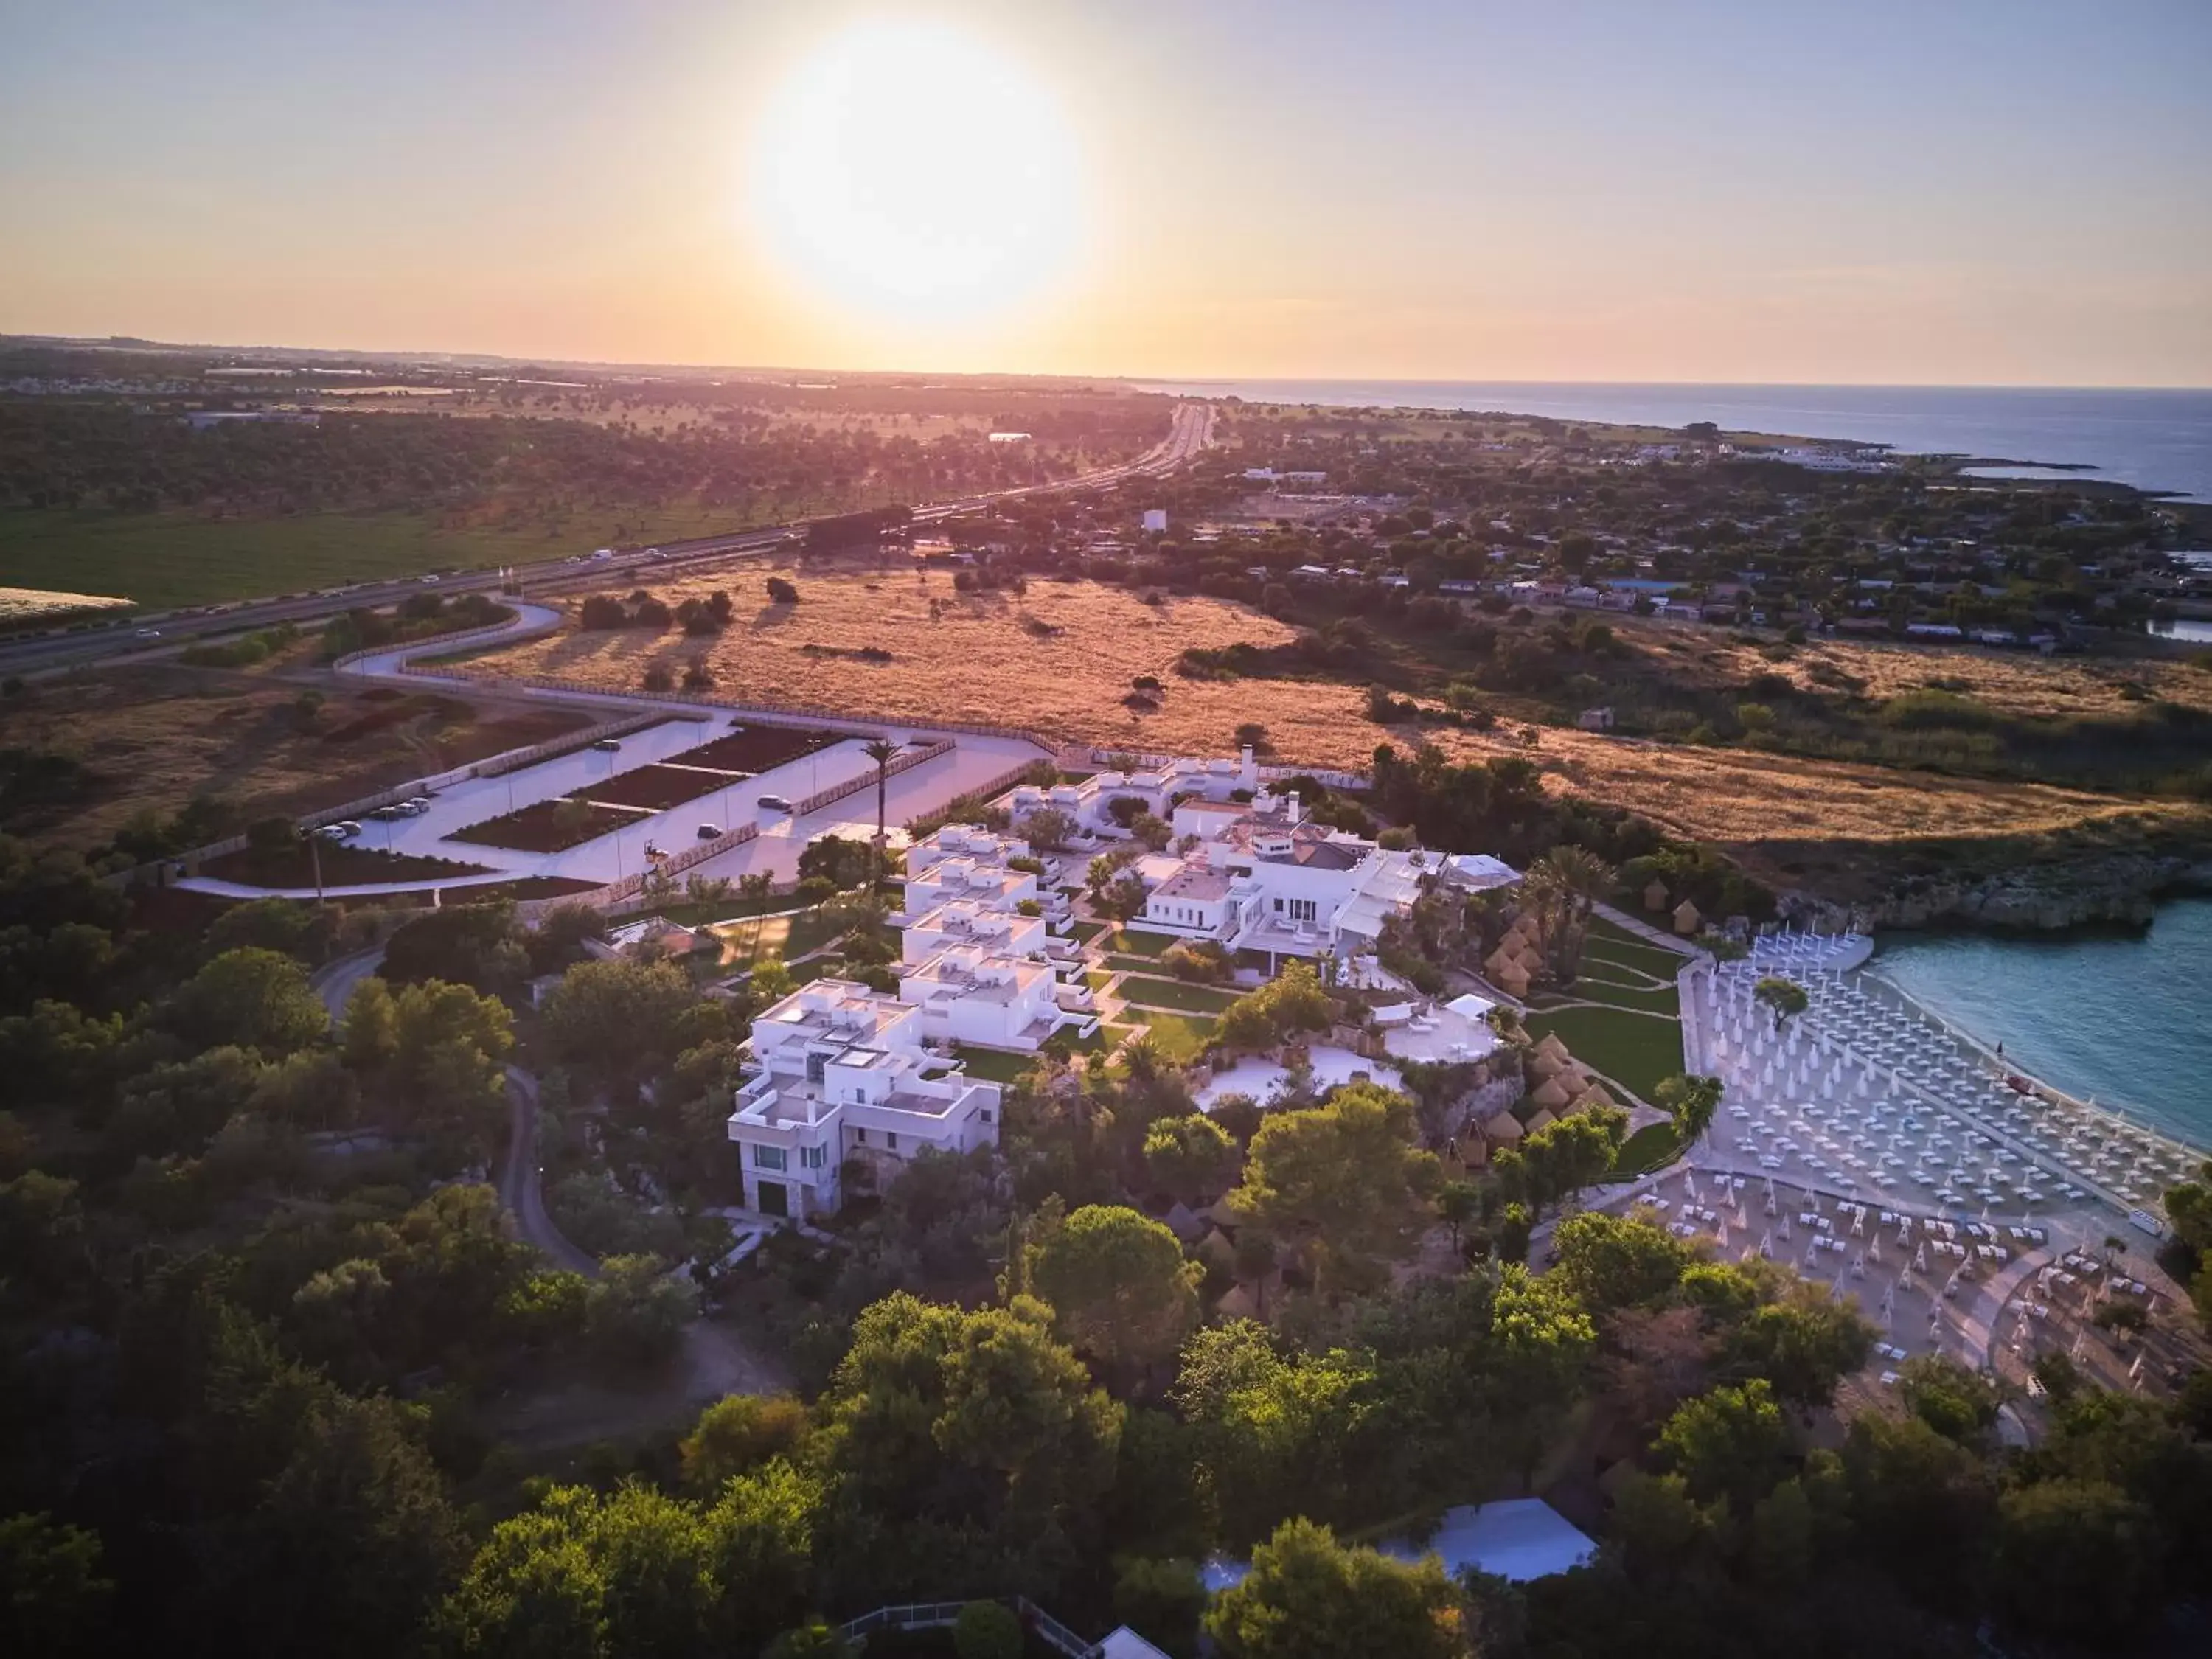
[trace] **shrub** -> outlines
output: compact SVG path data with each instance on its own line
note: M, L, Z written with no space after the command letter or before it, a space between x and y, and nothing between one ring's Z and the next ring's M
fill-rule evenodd
M1024 1637L1019 1618L1010 1609L995 1601L975 1601L962 1607L953 1626L954 1646L959 1659L1023 1659Z
M642 688L649 692L665 692L674 688L674 677L671 670L664 664L656 663L648 665L643 672L641 680Z
M785 577L771 575L766 580L765 586L771 605L794 605L799 601L799 594L794 584Z

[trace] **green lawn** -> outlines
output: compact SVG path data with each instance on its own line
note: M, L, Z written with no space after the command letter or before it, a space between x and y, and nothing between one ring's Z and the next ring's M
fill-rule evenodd
M1209 1014L1218 1014L1237 1000L1237 994L1207 986L1179 981L1128 975L1123 977L1117 994L1130 1003Z
M1217 1022L1208 1018L1131 1006L1124 1017L1144 1026L1166 1056L1177 1064L1185 1064L1199 1057L1211 1041Z
M1108 930L1108 924L1102 921L1089 920L1077 920L1071 923L1071 934L1081 943L1087 944Z
M1673 978L1689 960L1689 957L1653 944L1601 917L1592 917L1589 935L1589 947L1607 958L1629 963L1661 977Z
M1564 998L1638 1010L1673 1018L1679 1015L1679 991L1672 983L1655 989L1634 988L1596 979L1584 974L1560 994L1543 993L1530 1000L1539 1006Z
M1534 1038L1554 1031L1577 1058L1649 1101L1659 1081L1683 1072L1681 1030L1678 1020L1604 1007L1571 1007L1532 1012L1524 1023Z
M1116 930L1099 941L1104 949L1133 957L1157 957L1171 945L1180 941L1173 936L1133 929L1123 928Z
M752 917L742 916L717 924L715 932L726 942L726 965L732 972L749 969L757 956L776 955L787 961L831 941L840 935L844 924L840 918L818 908L797 912L771 913L761 921L757 944Z
M1674 1127L1670 1123L1650 1123L1631 1134L1616 1152L1613 1174L1624 1176L1644 1174L1673 1159L1680 1151Z
M1109 954L1103 958L1105 967L1109 970L1133 973L1140 975L1152 975L1158 972L1159 965L1155 959L1140 956Z
M432 514L403 511L307 514L296 516L213 520L180 511L153 513L21 508L0 509L0 562L11 585L126 597L145 608L161 609L298 592L447 568L476 568L547 559L612 540L619 524L625 541L667 539L744 526L741 511L685 504L659 509L630 507L576 514L558 528L446 527Z
M956 1045L954 1052L964 1062L967 1073L978 1080L1011 1084L1037 1063L1037 1056L980 1048L962 1044Z

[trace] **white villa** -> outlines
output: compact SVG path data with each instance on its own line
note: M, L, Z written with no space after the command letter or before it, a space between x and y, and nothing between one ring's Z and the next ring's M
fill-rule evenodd
M927 1010L850 981L824 979L799 988L759 1015L751 1026L751 1057L726 1124L729 1139L738 1147L747 1203L764 1215L802 1218L836 1212L854 1168L864 1164L879 1188L923 1146L957 1153L998 1142L1000 1087L969 1079L957 1061L927 1053L922 1044Z
M1012 867L1012 860L1030 856L1028 844L1018 838L970 825L947 825L908 847L903 915L916 918L948 902L969 902L991 910L1015 911L1024 901L1036 902L1047 915L1066 913L1064 896L1042 890L1035 872Z
M908 961L898 969L899 1000L921 1012L923 1036L1033 1054L1063 1024L1085 1036L1096 1028L1097 1018L1080 988L1069 988L1066 1006L1063 1006L1059 976L1053 965L1027 957L1003 954L978 945L954 945L939 948L920 962Z
M1455 860L1427 852L1385 850L1369 839L1308 821L1296 793L1276 798L1262 793L1248 805L1187 801L1175 806L1172 824L1179 836L1196 839L1190 853L1162 870L1159 860L1142 860L1137 867L1152 886L1138 925L1183 937L1214 939L1230 950L1267 952L1272 969L1279 956L1351 957L1372 951L1388 919L1411 908L1426 879L1476 889L1518 879L1516 872L1495 860Z
M1067 814L1081 830L1113 838L1123 833L1109 809L1115 798L1133 797L1142 801L1146 811L1165 818L1176 797L1186 796L1226 803L1234 791L1258 793L1261 780L1252 749L1246 747L1238 759L1177 759L1154 769L1133 772L1102 771L1071 784L1018 786L1002 799L1017 827L1026 815L1048 806Z
M904 962L917 965L946 946L968 945L986 949L996 954L1041 959L1047 952L1048 927L1042 916L1026 916L1016 910L994 908L977 900L963 898L944 902L917 915L910 911L902 932L902 951Z
M1271 974L1279 956L1352 957L1372 951L1388 917L1409 908L1429 878L1474 891L1518 881L1519 873L1494 857L1385 850L1369 839L1311 822L1297 792L1273 794L1263 785L1249 747L1237 759L1178 759L1139 772L1101 771L1071 785L1018 787L1001 799L1017 828L1029 813L1048 808L1064 812L1079 826L1079 844L1088 850L1127 840L1112 810L1115 800L1133 796L1147 811L1169 822L1185 853L1146 854L1131 866L1149 889L1146 907L1133 921L1143 928L1267 954ZM908 909L915 910L915 884L909 877Z

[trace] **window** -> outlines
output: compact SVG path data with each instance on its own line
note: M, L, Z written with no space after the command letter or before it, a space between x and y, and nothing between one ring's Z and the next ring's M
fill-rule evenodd
M805 1062L805 1073L808 1082L818 1085L823 1081L829 1056L819 1053L808 1053Z
M800 1148L802 1167L811 1170L822 1170L826 1164L826 1147L819 1146L810 1146Z
M886 1132L885 1142L888 1150L897 1151L898 1144L898 1137L896 1132Z
M1291 899L1289 902L1289 911L1292 920L1310 921L1317 919L1317 902L1308 899Z
M988 1109L984 1109L980 1113L981 1120L985 1125L994 1122L994 1113Z
M757 1168L781 1172L787 1170L787 1153L783 1148L756 1144L752 1147L754 1165Z
M866 1145L867 1141L867 1131L866 1127L857 1127L854 1129L854 1143L858 1145Z

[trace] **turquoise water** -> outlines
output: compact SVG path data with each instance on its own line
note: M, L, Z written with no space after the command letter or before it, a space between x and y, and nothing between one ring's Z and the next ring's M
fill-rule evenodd
M2200 1146L2212 1147L2212 899L2191 899L2162 905L2151 928L2142 936L2096 935L2051 939L1970 935L1902 935L1881 943L1871 969L1985 1044L2002 1043L2006 1057L2057 1089L2117 1109Z

